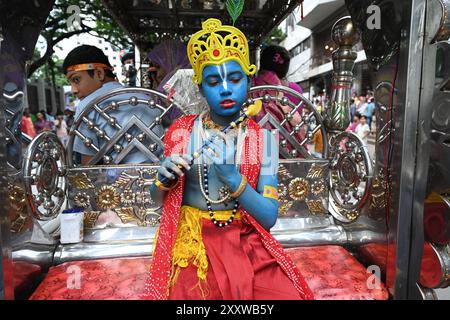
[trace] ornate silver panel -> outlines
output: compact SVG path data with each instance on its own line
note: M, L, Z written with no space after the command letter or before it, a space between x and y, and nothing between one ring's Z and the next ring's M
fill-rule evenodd
M70 131L70 138L68 144L68 158L70 167L72 167L73 154L73 147L75 136L82 140L83 144L97 154L89 161L88 165L98 164L102 162L104 164L118 164L132 151L136 149L147 156L153 162L159 162L159 158L162 154L163 144L162 140L164 136L156 134L153 130L157 125L161 125L165 118L175 107L181 109L178 105L163 94L153 90L141 88L126 88L115 90L89 103L77 118ZM159 110L159 114L152 123L147 123L143 120L135 116L123 123L112 115L114 111L130 105L134 108L147 108ZM106 120L108 130L114 133L109 135L104 130L100 129L92 118L92 113ZM97 136L99 140L105 142L102 146L96 145L92 139L84 135L80 127L82 126ZM127 99L121 99L113 100L113 98L124 94L137 94Z
M68 171L68 175L69 189L68 194L69 204L73 207L80 207L84 209L85 215L85 228L111 227L144 226L156 226L159 222L161 211L161 207L157 206L153 200L150 193L150 187L153 182L157 167L149 165L127 166L100 166L85 168L73 168Z
M280 139L280 155L287 159L302 157L308 159L313 159L317 158L307 149L307 145L312 143L313 138L316 133L322 134L323 140L323 158L326 158L328 154L328 147L327 136L321 115L310 101L298 92L287 87L279 86L264 85L250 88L249 95L253 98L248 101L244 106L252 103L256 100L262 100L264 109L270 103L274 103L280 106L289 107L290 111L284 114L284 118L281 122L268 112L258 123L261 127L275 129L279 129ZM301 115L301 121L291 126L289 123L298 111ZM294 104L286 95L288 94L301 102ZM302 133L303 138L299 139L299 133Z
M24 92L18 89L15 83L9 82L5 84L3 95L6 103L4 111L6 128L6 134L5 141L7 146L8 166L13 170L20 170L21 146L20 135L21 137L20 129L20 125L22 117Z
M328 186L327 182L329 174L328 161L322 160L302 160L286 159L280 161L278 173L279 213L279 217L288 217L290 218L328 215Z
M330 174L329 178L330 198L329 212L338 220L346 223L354 221L359 217L362 208L368 198L371 188L373 172L373 164L367 149L363 141L355 134L348 132L344 132L339 134L331 139L330 162Z
M43 132L34 139L26 150L23 166L23 173L25 184L25 189L31 208L31 212L36 219L45 221L53 219L58 215L63 204L66 198L66 162L65 151L59 139L55 134L48 132Z

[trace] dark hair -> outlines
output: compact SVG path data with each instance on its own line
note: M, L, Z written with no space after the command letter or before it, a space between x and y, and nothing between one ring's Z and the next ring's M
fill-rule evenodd
M290 61L291 58L289 53L284 47L272 45L267 47L261 52L260 63L262 70L267 70L275 72L280 79L284 78L286 76L289 69Z
M112 67L107 57L102 50L94 46L87 45L83 45L73 49L66 57L63 63L63 70L65 74L67 74L67 70L70 66L87 63L102 63L108 66L111 70L105 70L105 76L114 78L115 76L113 72L112 73ZM92 77L94 76L94 70L87 70L89 75Z
M113 70L105 70L105 76L112 78L115 78L115 74L111 71ZM87 70L87 72L92 79L94 76L94 70Z
M365 119L367 120L367 117L365 115L361 115L360 119L364 118Z
M121 63L124 64L126 60L131 59L135 60L135 54L134 50L130 50L128 51L122 56L121 57Z

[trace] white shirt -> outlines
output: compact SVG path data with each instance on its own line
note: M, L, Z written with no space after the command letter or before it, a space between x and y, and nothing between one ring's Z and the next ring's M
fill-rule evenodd
M356 133L363 141L367 146L368 141L367 137L370 132L370 129L367 123L363 125L361 123L357 125L356 129Z

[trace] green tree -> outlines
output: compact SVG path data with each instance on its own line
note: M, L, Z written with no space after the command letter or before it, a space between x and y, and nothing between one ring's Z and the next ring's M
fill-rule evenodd
M46 49L42 56L37 56L30 65L28 73L28 79L41 67L47 63L57 66L57 62L52 57L54 53L54 48L61 41L74 35L86 33L101 37L118 47L123 48L132 46L132 42L123 30L110 15L100 0L56 0L55 4L46 22L41 34L45 39L47 44Z
M277 29L273 29L267 36L263 42L263 44L268 46L271 45L279 45L287 36L282 30L281 28L275 28Z
M42 66L33 73L30 78L33 80L44 79L52 83L53 86L59 86L70 85L66 78L62 72L62 68L63 60L58 58L54 54L47 62L47 63ZM35 48L34 60L40 59L40 53Z

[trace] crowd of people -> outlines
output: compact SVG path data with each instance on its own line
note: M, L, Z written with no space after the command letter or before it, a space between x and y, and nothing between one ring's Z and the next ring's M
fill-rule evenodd
M52 132L56 134L64 146L66 146L69 138L69 130L74 121L75 108L72 105L65 108L64 113L60 112L57 113L56 117L45 111L41 110L34 114L30 112L28 108L24 110L21 122L21 130L32 139L42 132Z
M346 131L355 133L361 138L367 146L369 135L373 133L372 129L372 125L376 109L375 100L372 93L368 91L367 95L361 95L358 97L356 93L354 93L351 102L351 106L350 110L352 121L346 130Z

